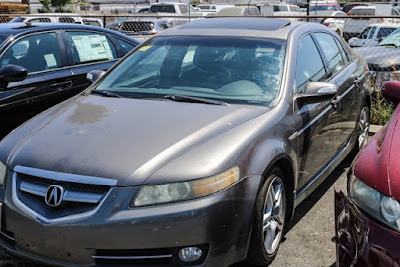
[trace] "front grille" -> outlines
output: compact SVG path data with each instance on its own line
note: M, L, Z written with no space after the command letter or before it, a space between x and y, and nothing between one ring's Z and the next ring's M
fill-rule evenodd
M17 197L23 204L35 212L48 219L54 219L83 213L91 211L97 207L110 189L108 185L87 184L76 182L70 182L57 180L56 177L53 179L45 178L22 173L16 173L15 178ZM63 199L60 205L53 207L46 203L45 198L48 193L48 188L54 184L63 188Z
M132 32L142 32L149 31L153 30L154 26L154 24L153 22L143 21L125 21L122 26L121 29L121 31Z
M111 265L116 264L125 264L130 265L134 264L139 265L147 264L162 265L170 264L170 262L172 255L169 249L142 249L140 250L97 250L95 254L91 257L95 259L96 264L107 264Z

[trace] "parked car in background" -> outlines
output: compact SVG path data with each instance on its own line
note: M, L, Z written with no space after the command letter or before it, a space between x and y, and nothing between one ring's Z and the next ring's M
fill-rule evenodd
M309 10L310 8L309 14L312 15L319 15L328 16L332 14L332 12L337 11L341 11L341 8L337 1L332 1L326 0L328 1L321 0L323 1L312 1L311 0Z
M84 17L86 18L82 18L82 24L86 25L99 27L103 27L103 23L102 19L90 17Z
M347 14L349 14L353 7L358 6L365 6L368 4L362 3L346 3L348 4L344 4L342 8L342 11L346 13Z
M338 17L346 16L346 13L341 11L335 11L330 15L333 17L329 18L323 19L321 23L334 31L341 36L343 35L344 18L335 18Z
M203 16L204 14L195 10L192 5L184 3L161 2L157 3L153 3L150 7L149 14L157 14L160 16L167 16L167 20L174 26L183 24L189 21L189 16Z
M211 14L215 13L224 8L229 7L234 7L234 5L230 5L214 4L200 4L195 6L196 10L203 13L204 14Z
M368 16L377 16L382 15L384 16L399 15L398 9L393 8L392 4L381 4L375 3L375 6L355 6L348 15L355 16L360 16L360 18L354 17L349 17L345 19L343 30L343 37L348 40L361 34L369 25L379 23L400 23L400 19L394 18L368 18Z
M22 23L2 23L0 27L0 113L0 120L2 125L0 131L0 138L29 118L46 109L80 92L90 84L86 79L86 74L90 71L96 69L106 70L110 67L120 58L137 45L137 41L120 33L100 28L83 25L54 23L55 24L39 23L29 25Z
M9 22L12 23L17 22L15 23L25 22L36 23L40 22L43 23L72 23L83 24L83 22L82 18L79 14L69 13L44 13L42 14L32 14L28 15L18 16L10 20Z
M261 16L260 11L257 7L253 6L237 6L233 7L230 7L224 8L217 12L216 15L219 16Z
M286 16L284 17L291 16L295 16L304 15L301 10L297 5L278 3L275 4L268 4L258 5L257 7L259 8L261 15L266 16L272 16L270 15L277 16ZM294 19L292 20L298 20L296 19L298 18Z
M349 40L348 43L351 47L366 47L375 46L394 31L400 26L400 24L390 24L383 23L379 24L372 24L367 27L358 37L354 37Z
M400 80L400 27L388 36L376 46L372 47L364 47L354 48L354 50L362 55L366 60L368 64L376 89L380 90L384 82L392 80Z
M113 22L107 23L105 27L109 29L115 30L118 31L122 25L123 21L124 21L130 17L124 16L120 16L122 17L117 17Z
M323 25L282 19L235 17L196 20L155 35L118 63L84 92L42 113L14 131L0 142L0 197L2 220L0 243L2 250L17 257L23 256L36 262L69 265L122 264L143 266L147 264L207 266L228 266L241 260L265 266L274 259L283 236L285 223L293 216L294 210L329 174L351 150L363 146L368 127L362 123L368 114L370 100L366 61L349 48L338 35ZM89 72L92 82L100 73Z
M140 35L152 35L156 34L165 29L172 27L171 23L165 19L159 18L143 18L137 17L139 18L131 18L124 21L119 29L114 29L120 32L129 36Z
M371 139L354 161L348 173L348 189L347 196L342 192L335 192L335 219L337 258L336 266L372 266L377 267L400 266L399 248L400 242L400 171L399 167L400 157L400 126L399 122L400 116L400 82L387 82L382 89L382 95L393 101L397 107L393 113L391 120Z

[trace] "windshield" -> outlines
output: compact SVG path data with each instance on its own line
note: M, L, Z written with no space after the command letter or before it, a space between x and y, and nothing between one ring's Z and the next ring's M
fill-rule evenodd
M389 35L383 40L379 43L379 46L384 46L386 45L399 47L400 45L400 28L398 28Z
M270 39L207 37L160 37L152 39L150 43L143 45L120 64L97 86L96 90L114 92L126 97L145 98L163 98L167 95L191 96L223 101L229 103L234 103L260 105L269 105L277 95L281 80L284 58L283 41Z

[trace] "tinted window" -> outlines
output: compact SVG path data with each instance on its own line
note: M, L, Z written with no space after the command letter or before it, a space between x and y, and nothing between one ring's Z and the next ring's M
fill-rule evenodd
M279 11L288 11L288 7L284 5L280 5L279 7Z
M2 68L9 64L13 64L21 66L27 69L28 73L54 69L61 66L61 60L59 48L56 36L54 33L47 33L45 34L39 34L23 38L17 41L9 48L7 50L0 59Z
M331 35L323 33L316 33L315 35L317 40L321 47L327 61L330 70L333 74L337 72L342 69L345 64L345 62L339 49L334 39Z
M367 27L360 35L360 38L363 39L367 39L369 31L370 31L371 27Z
M368 37L368 39L372 39L374 34L376 30L376 27L372 27Z
M179 38L175 37L163 37L154 39L139 48L114 69L99 85L96 90L107 90L124 94L134 97L151 97L162 98L166 95L183 95L221 100L231 103L236 103L260 105L268 105L278 95L282 74L284 55L283 42L279 40L270 40L250 38L196 37Z
M132 50L135 46L136 45L127 42L120 39L116 38L117 41L121 46L126 53Z
M378 32L377 37L378 38L382 38L386 37L390 34L395 30L397 29L393 28L382 27Z
M71 47L72 52L75 65L76 64L80 64L98 61L109 60L116 59L117 57L115 48L106 35L100 33L78 32L66 32L67 39Z
M342 55L343 60L344 58L345 64L349 61L349 59L348 54L347 54L345 49L339 41L335 38L334 38L336 43L339 48L340 51Z
M173 5L154 5L150 7L149 12L150 13L175 13L175 10Z
M340 6L335 6L337 5L333 6L333 10L338 11L340 11Z
M325 81L327 74L323 62L321 58L318 50L312 38L308 35L301 40L298 51L296 71L296 78L297 92L302 93L307 83L310 82Z

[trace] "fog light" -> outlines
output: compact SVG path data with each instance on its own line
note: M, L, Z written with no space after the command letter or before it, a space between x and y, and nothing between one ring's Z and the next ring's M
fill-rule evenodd
M185 247L187 248L182 248L179 252L179 259L184 262L192 262L196 261L200 259L202 255L202 251L200 248L196 247Z

